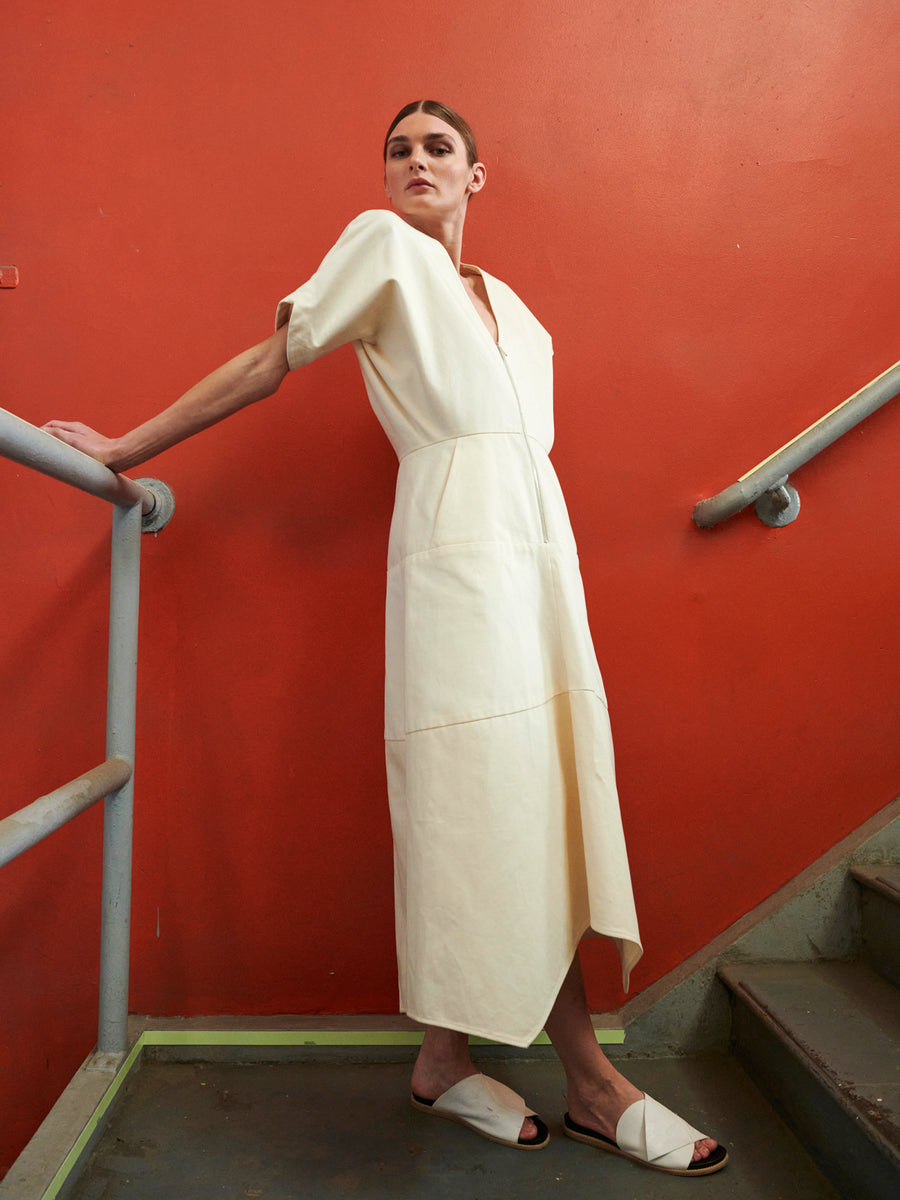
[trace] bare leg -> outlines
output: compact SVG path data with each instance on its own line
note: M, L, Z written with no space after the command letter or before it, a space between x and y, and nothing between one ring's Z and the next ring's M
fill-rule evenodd
M577 952L546 1024L546 1030L563 1065L567 1079L567 1096L570 1115L574 1121L614 1140L618 1119L629 1105L642 1098L643 1094L622 1076L609 1061L597 1043L588 1008L579 958ZM707 1158L718 1144L711 1139L696 1142L693 1161Z
M471 1061L467 1034L434 1026L426 1026L422 1045L414 1067L411 1084L412 1091L422 1099L435 1100L452 1086L463 1079L480 1072ZM537 1128L531 1118L524 1120L519 1136L529 1140L536 1136Z

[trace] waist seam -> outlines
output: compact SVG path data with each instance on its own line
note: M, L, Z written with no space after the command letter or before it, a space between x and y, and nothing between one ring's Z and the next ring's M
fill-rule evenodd
M453 435L418 446L402 455L398 456L398 460L401 464L405 459L423 450L449 442L460 441L470 438L481 437L496 437L500 436L516 438L521 438L523 434L521 430L482 431ZM549 456L549 451L530 433L525 436L542 450L545 455Z

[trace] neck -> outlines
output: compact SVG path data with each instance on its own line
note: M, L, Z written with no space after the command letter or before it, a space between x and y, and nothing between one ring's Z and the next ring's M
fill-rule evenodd
M458 273L461 262L463 229L465 218L465 209L452 219L435 218L431 220L404 215L404 220L413 227L433 238L442 244L448 253Z

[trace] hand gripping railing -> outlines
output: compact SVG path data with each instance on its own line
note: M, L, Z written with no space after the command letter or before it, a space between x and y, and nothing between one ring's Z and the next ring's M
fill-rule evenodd
M699 501L693 511L693 520L701 528L710 528L754 502L758 518L771 527L783 526L793 521L799 513L800 501L795 488L787 482L790 473L804 464L852 428L900 393L900 362L891 367L732 485L713 497Z
M106 761L0 821L0 867L105 796L98 1035L98 1051L119 1056L126 1050L127 1034L133 796L140 547L140 531L154 532L164 527L174 511L173 495L165 484L151 478L135 481L122 476L7 411L0 408L0 455L113 503L110 599Z

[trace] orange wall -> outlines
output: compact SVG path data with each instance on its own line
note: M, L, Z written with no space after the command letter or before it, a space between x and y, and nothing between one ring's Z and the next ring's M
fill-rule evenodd
M19 266L20 287L0 292L6 406L38 424L53 415L81 418L112 434L148 415L226 357L268 334L277 300L306 278L349 218L382 202L379 148L385 123L405 101L427 93L453 102L478 129L490 185L472 208L466 255L513 285L556 338L558 468L581 549L589 610L613 709L622 799L647 954L634 979L640 989L698 948L891 799L899 788L896 464L900 413L891 405L796 477L804 505L797 523L776 533L746 514L703 534L689 520L694 501L724 486L898 358L896 6L889 1L645 0L559 8L536 0L410 4L139 0L43 0L6 14L1 82L5 132L0 262ZM177 516L159 539L145 539L131 1008L158 1014L395 1010L390 853L381 746L383 568L392 495L393 456L369 410L348 349L288 380L278 397L148 465L177 492ZM10 812L102 758L108 514L102 504L2 463L3 806ZM94 1041L100 814L90 813L3 872L0 1089L6 1166ZM587 957L595 1006L620 1002L613 953L595 944Z

